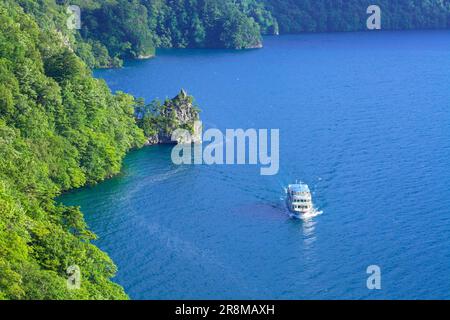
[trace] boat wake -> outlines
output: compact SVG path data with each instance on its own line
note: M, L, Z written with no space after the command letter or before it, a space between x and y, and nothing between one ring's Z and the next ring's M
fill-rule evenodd
M300 219L304 221L308 221L324 213L322 212L324 211L320 211L314 208L310 211L310 212L302 214L295 214L288 210L290 217L293 218Z

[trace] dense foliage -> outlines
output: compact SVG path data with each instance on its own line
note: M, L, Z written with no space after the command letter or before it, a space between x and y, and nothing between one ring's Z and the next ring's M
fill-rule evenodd
M139 100L135 110L138 126L143 129L145 136L150 138L158 136L158 142L167 141L171 141L172 133L177 129L184 129L190 131L193 135L195 122L199 120L200 110L194 101L194 97L187 94L185 90L182 89L178 95L171 99L166 99L163 104L159 100L155 100L151 103L147 105L141 100Z
M34 15L41 26L55 24L55 20L62 24L67 18L66 8L70 5L79 5L81 9L81 30L73 32L66 30L60 30L72 45L75 52L91 67L102 67L121 66L123 58L145 58L153 56L156 48L228 48L233 49L254 48L262 46L261 35L286 33L365 30L367 17L366 8L374 2L367 0L69 0L18 0L27 13ZM450 15L450 0L380 0L376 2L382 9L382 28L386 30L393 29L412 29L447 28Z
M335 31L357 31L366 30L367 10L368 6L374 4L379 5L382 11L382 28L386 30L448 28L450 15L450 1L446 0L380 0L376 1L368 0L263 0L278 22L281 33L318 32Z
M135 98L122 93L113 96L104 82L93 78L90 71L74 53L63 32L58 32L58 7L53 18L42 19L40 28L32 17L24 13L16 0L0 0L0 299L118 299L127 298L122 288L110 281L117 269L108 256L89 242L95 237L87 228L79 209L57 205L53 199L63 191L99 181L111 176L120 171L121 161L127 150L142 145L145 140L142 130L137 127L134 117ZM72 265L79 265L82 275L81 290L69 290L66 284L67 276L66 269ZM36 5L52 1L18 1L30 5L25 9L43 14Z
M57 205L53 199L64 191L100 181L119 172L122 159L127 151L144 143L145 137L172 130L176 123L173 112L180 103L177 98L148 106L123 93L112 94L104 82L93 78L88 67L119 66L123 57L151 57L156 47L205 47L248 48L261 46L261 34L271 34L309 31L348 31L365 29L366 8L373 1L365 0L72 0L0 0L0 299L123 299L127 297L122 288L110 281L117 269L107 255L90 243L96 237L87 228L79 209ZM448 28L450 0L378 0L383 12L383 29ZM82 29L78 31L66 28L67 4L79 4L82 9ZM81 267L82 281L80 290L69 290L66 284L67 268L73 264ZM136 104L139 115L138 126L134 117Z
M220 47L241 49L242 48L257 47L261 45L260 32L273 33L277 32L276 22L268 11L264 8L263 4L255 0L152 0L145 0L141 2L148 8L150 27L154 36L154 42L157 47Z
M238 49L259 47L262 45L261 34L278 34L278 26L276 21L259 0L68 0L17 0L27 13L33 15L41 27L54 27L63 26L68 17L66 10L69 5L78 5L81 10L81 30L70 30L63 28L58 29L72 46L75 52L92 68L121 66L123 58L145 58L153 56L156 48L167 47L184 48L188 47L203 48L225 48Z
M261 46L261 31L268 33L276 33L278 29L276 22L265 8L263 4L255 0L129 0L99 1L79 0L71 2L78 4L82 8L83 20L81 35L90 41L99 42L106 46L111 56L117 57L144 57L154 55L154 47L174 47L178 48L195 47L216 47L241 49Z

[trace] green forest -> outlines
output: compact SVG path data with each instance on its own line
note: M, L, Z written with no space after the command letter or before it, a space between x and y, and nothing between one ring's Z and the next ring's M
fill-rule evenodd
M366 29L366 20L368 16L365 11L369 6L375 4L380 7L382 14L382 29L387 30L432 29L440 29L449 27L450 9L450 0L380 0L376 1L368 0L264 0L266 7L276 19L281 33L320 32L347 31L362 31Z
M70 5L78 5L81 10L81 29L70 33L60 29L70 39L76 53L90 68L111 67L120 67L126 58L146 58L154 56L157 48L220 48L237 49L260 48L263 44L262 36L306 32L355 31L365 30L367 16L366 9L374 1L366 0L69 0L17 0L26 12L35 17L40 26L55 25L55 19L61 27L67 17L66 8ZM380 6L382 13L382 28L386 30L425 29L447 28L450 15L450 0L379 0L376 4Z
M224 48L233 49L256 48L263 46L261 34L278 34L278 25L270 12L266 10L263 3L256 0L116 0L71 0L70 4L78 5L81 9L82 17L82 27L75 35L78 44L76 51L90 67L112 67L120 66L124 58L144 58L154 56L156 48ZM45 1L47 6L53 6L52 1ZM59 1L60 4L68 5L69 1ZM32 15L36 11L28 10Z
M129 150L143 146L146 140L144 129L147 134L156 131L154 118L136 120L136 108L143 108L143 101L121 92L112 93L104 81L93 78L91 68L121 66L124 58L144 58L154 55L156 48L226 48L233 49L256 48L262 46L262 36L282 33L362 30L365 25L367 0L97 0L0 0L0 299L128 299L125 290L111 280L117 271L110 258L90 242L97 237L89 230L79 209L58 204L53 200L63 192L107 179L120 172L122 160ZM383 29L447 28L450 11L449 1L428 0L424 1L409 0L395 1L379 0L383 13ZM82 14L81 30L69 30L66 26L68 15L66 8L69 3L80 5ZM82 287L78 290L69 290L67 286L67 268L77 264L82 270Z
M123 93L112 94L104 82L93 78L89 69L64 41L64 36L53 27L56 20L40 28L34 19L25 13L15 0L0 0L0 224L0 298L7 299L123 299L127 297L122 288L109 280L116 273L116 267L107 255L89 242L96 238L87 228L79 209L57 205L53 199L63 191L103 180L119 172L122 159L128 150L141 146L145 141L143 133L137 126L134 117L135 98ZM82 269L83 284L80 290L68 290L66 269L72 265L78 265Z

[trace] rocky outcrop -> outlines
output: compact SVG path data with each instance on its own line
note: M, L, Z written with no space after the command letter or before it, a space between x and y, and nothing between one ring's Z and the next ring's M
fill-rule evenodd
M193 97L188 95L186 91L183 88L180 93L172 99L168 99L161 105L156 106L155 110L153 110L153 115L149 120L153 126L146 145L167 144L190 143L201 143L202 139L202 129L199 116L200 110L195 106ZM180 132L177 136L177 140L172 142L172 136L174 132ZM146 122L146 116L142 121Z

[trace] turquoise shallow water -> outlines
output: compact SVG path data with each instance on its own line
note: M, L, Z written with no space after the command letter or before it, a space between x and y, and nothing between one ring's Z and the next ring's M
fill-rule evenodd
M162 50L154 60L127 63L125 69L97 71L96 76L104 78L114 90L122 90L148 99L172 97L183 87L196 96L206 128L280 128L280 172L277 176L263 177L256 166L174 166L170 159L171 148L166 146L149 147L129 154L125 160L123 174L100 185L66 195L62 200L67 204L81 206L89 225L100 237L96 244L110 255L120 268L116 280L135 299L283 298L288 299L450 298L450 31L425 32L316 34L267 38L264 49L240 52L211 50ZM308 223L288 219L283 201L283 187L297 179L307 182L314 192L315 205L324 213ZM369 291L366 286L368 265L380 265L382 272L382 291Z

